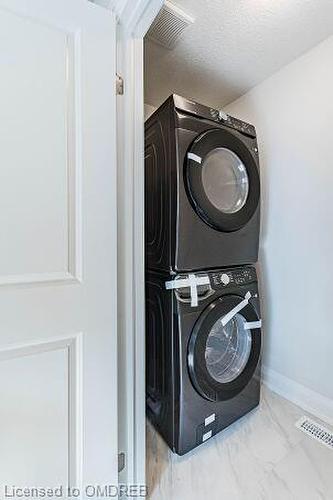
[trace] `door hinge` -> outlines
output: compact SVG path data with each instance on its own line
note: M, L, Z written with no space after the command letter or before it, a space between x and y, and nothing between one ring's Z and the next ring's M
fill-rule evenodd
M126 457L124 452L122 452L118 454L118 473L122 472L125 469L126 465Z
M123 95L124 93L124 81L122 77L117 73L116 76L116 94L119 95Z

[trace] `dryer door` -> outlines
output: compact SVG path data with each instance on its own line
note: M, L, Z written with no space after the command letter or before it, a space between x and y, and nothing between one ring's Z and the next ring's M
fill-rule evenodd
M214 401L222 401L235 397L249 383L259 363L261 347L261 329L255 325L260 320L253 306L249 303L237 313L224 326L222 320L227 314L242 302L245 298L234 295L229 295L218 299L210 304L201 315L196 323L191 336L188 349L188 365L192 382L198 392L207 399Z
M255 160L250 150L243 141L227 130L221 129L211 129L201 134L194 142L187 153L185 168L185 182L190 200L195 210L202 220L217 230L227 232L238 230L250 220L258 206L260 193L260 185L258 168Z

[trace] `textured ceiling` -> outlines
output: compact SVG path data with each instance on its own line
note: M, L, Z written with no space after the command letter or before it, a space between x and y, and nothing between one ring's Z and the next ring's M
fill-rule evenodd
M333 0L173 0L171 1L196 18L195 24L187 30L174 50L170 51L149 41L145 41L145 102L157 106L171 93L174 92L216 107L226 105L333 33Z

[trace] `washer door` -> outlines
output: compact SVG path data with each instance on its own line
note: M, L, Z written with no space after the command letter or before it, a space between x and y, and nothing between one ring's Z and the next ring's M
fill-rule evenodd
M259 361L261 348L261 328L248 329L248 323L259 321L258 315L250 303L239 312L223 327L222 320L224 316L241 302L245 298L234 295L228 295L213 302L206 308L196 323L190 339L188 350L188 365L192 382L197 391L206 398L213 401L221 401L229 399L237 395L250 381L255 371Z
M185 168L185 181L189 198L198 215L210 226L220 231L229 232L237 230L244 226L252 217L259 203L260 189L259 173L255 160L247 146L233 134L223 129L212 129L205 132L198 137L187 152Z

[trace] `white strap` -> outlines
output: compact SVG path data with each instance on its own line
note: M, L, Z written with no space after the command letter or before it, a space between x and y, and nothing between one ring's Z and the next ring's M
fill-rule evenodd
M197 289L196 276L193 274L189 274L189 280L191 291L191 306L193 307L197 307L198 305L198 293Z
M185 278L183 279L176 279L169 281L168 280L165 284L167 290L185 288L190 286L189 278ZM199 285L206 285L210 284L209 277L207 276L196 276L194 275L196 279L196 284Z
M208 276L197 276L191 272L187 278L181 279L175 279L171 281L168 281L165 283L166 289L170 290L173 289L177 289L189 287L191 295L191 307L198 307L198 292L197 287L200 285L209 285L210 281Z
M244 323L244 328L245 330L258 329L262 327L262 320L260 319L261 320L250 322L248 322Z
M200 164L202 163L202 158L195 154L196 153L189 153L187 154L187 158L192 160Z
M189 287L189 282L188 278L184 278L186 279L177 279L170 281L168 281L165 283L166 289L170 290L173 289L177 289Z
M242 301L230 311L221 319L222 325L223 326L224 326L239 312L248 305L248 303L251 297L251 293L247 292L243 301Z

